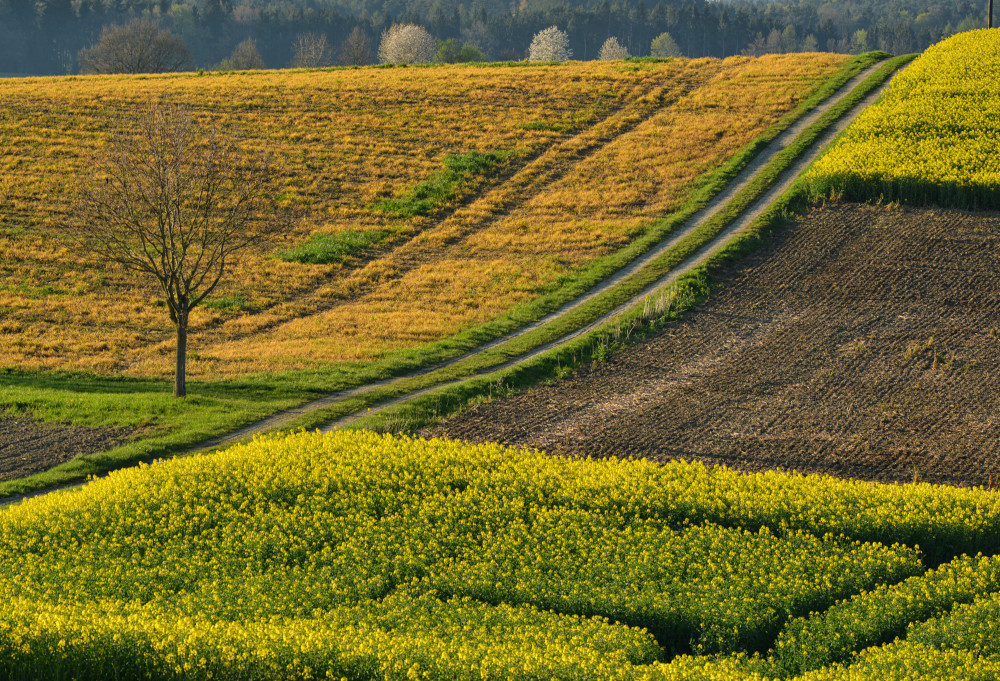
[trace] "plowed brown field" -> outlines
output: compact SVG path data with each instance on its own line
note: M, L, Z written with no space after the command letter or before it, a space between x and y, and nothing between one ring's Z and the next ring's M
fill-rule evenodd
M128 441L134 430L126 428L92 428L52 423L40 423L28 416L9 416L0 412L0 481L19 478L46 470L79 455L105 451Z
M1000 214L844 204L821 209L784 230L734 271L725 273L710 301L651 340L553 385L480 406L441 425L433 434L532 446L562 454L700 460L744 470L781 469L881 481L922 481L993 486L1000 478L1000 232Z

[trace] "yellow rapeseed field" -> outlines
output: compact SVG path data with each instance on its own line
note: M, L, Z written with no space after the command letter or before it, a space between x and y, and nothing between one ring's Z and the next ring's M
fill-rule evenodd
M697 464L569 460L506 447L340 431L267 437L220 452L115 472L80 489L53 493L0 511L0 678L299 679L623 679L742 678L765 663L741 651L765 649L784 624L855 595L877 623L896 605L931 592L989 587L976 571L997 572L995 560L965 559L926 574L917 547L860 541L875 517L889 532L929 541L965 533L964 518L993 538L1000 521L997 493L921 486L882 486L784 474L738 474ZM971 647L972 624L945 631L921 624L921 645L941 645L942 635ZM970 623L996 609L995 599L949 616ZM833 628L812 627L813 639L851 633L844 615ZM978 640L976 654L996 648L995 640ZM851 612L849 600L830 611ZM796 512L805 498L811 513Z
M231 279L193 319L190 371L197 378L380 359L393 350L419 346L495 318L557 284L560 278L622 246L683 201L699 176L720 165L845 64L845 56L813 54L639 63L572 63L560 66L490 66L86 77L0 80L0 250L0 366L83 369L160 377L171 372L172 337L157 290L129 273L88 264L60 227L75 220L70 208L74 179L89 166L89 155L102 145L105 113L160 98L191 106L199 119L235 127L254 142L274 149L284 169L287 194L306 215L284 240L248 257ZM377 209L381 200L398 198L442 169L449 155L470 152L510 151L507 162L472 195L429 215L402 217ZM329 265L289 262L274 256L315 236L346 231L381 231L386 237L367 256Z
M835 147L814 166L809 176L824 190L860 200L878 199L940 204L969 208L997 208L1000 204L1000 30L986 29L958 34L928 49L894 79L887 94L853 123Z

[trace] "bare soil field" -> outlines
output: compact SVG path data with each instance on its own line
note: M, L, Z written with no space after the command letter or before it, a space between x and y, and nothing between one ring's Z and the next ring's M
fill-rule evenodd
M1000 290L1000 214L842 204L825 207L787 227L734 271L726 272L708 303L642 344L580 371L570 379L477 407L424 433L536 447L555 453L599 457L643 457L656 460L695 459L749 471L778 469L887 482L921 480L938 483L995 486L1000 479Z
M0 480L15 479L43 471L79 455L104 451L125 443L135 431L128 428L93 428L38 422L26 416L4 416L0 413Z

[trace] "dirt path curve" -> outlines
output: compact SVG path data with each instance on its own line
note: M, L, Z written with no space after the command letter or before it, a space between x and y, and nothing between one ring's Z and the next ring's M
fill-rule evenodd
M188 453L226 446L262 433L285 427L305 415L378 389L444 369L497 348L568 314L605 292L648 265L675 246L719 212L762 171L773 158L790 145L798 136L885 64L880 61L854 77L829 98L793 124L766 147L712 200L660 244L593 288L589 292L540 319L452 360L403 375L336 392L287 410L224 435L192 446ZM757 203L693 256L628 301L585 326L527 352L457 380L443 381L386 401L363 412L342 417L320 428L324 432L349 424L359 419L475 376L489 374L531 359L594 329L642 302L648 296L700 265L726 244L729 238L751 224L769 204L783 194L805 168L814 161L831 141L838 135L866 108L875 101L890 81L884 84L832 125ZM13 496L0 501L0 507L54 490L50 488L25 495ZM73 483L53 489L76 487L84 483Z

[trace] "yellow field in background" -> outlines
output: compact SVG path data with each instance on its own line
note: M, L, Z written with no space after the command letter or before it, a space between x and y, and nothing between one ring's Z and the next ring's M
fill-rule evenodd
M951 206L969 209L997 209L1000 205L1000 63L1000 31L993 28L959 33L931 47L895 78L884 98L861 114L834 147L811 169L809 177L824 191L855 200L894 201Z
M377 359L390 350L425 344L498 316L568 273L624 245L652 221L679 206L699 175L718 166L792 108L845 63L844 55L810 54L641 63L595 62L548 66L489 66L59 78L0 80L0 282L0 367L87 369L150 376L168 375L172 368L172 334L155 288L128 273L89 266L59 227L74 218L67 206L75 176L86 168L88 155L101 144L105 113L157 98L189 104L200 118L235 127L254 141L273 148L283 165L288 189L306 215L283 242L249 256L215 297L239 300L241 309L198 309L193 316L190 374L219 376L302 368L334 362ZM436 216L401 219L374 210L375 201L400 195L441 169L446 155L471 151L515 151L502 177L486 183L475 196ZM317 234L344 230L384 230L394 237L370 258L331 265L306 265L278 260L274 254Z

